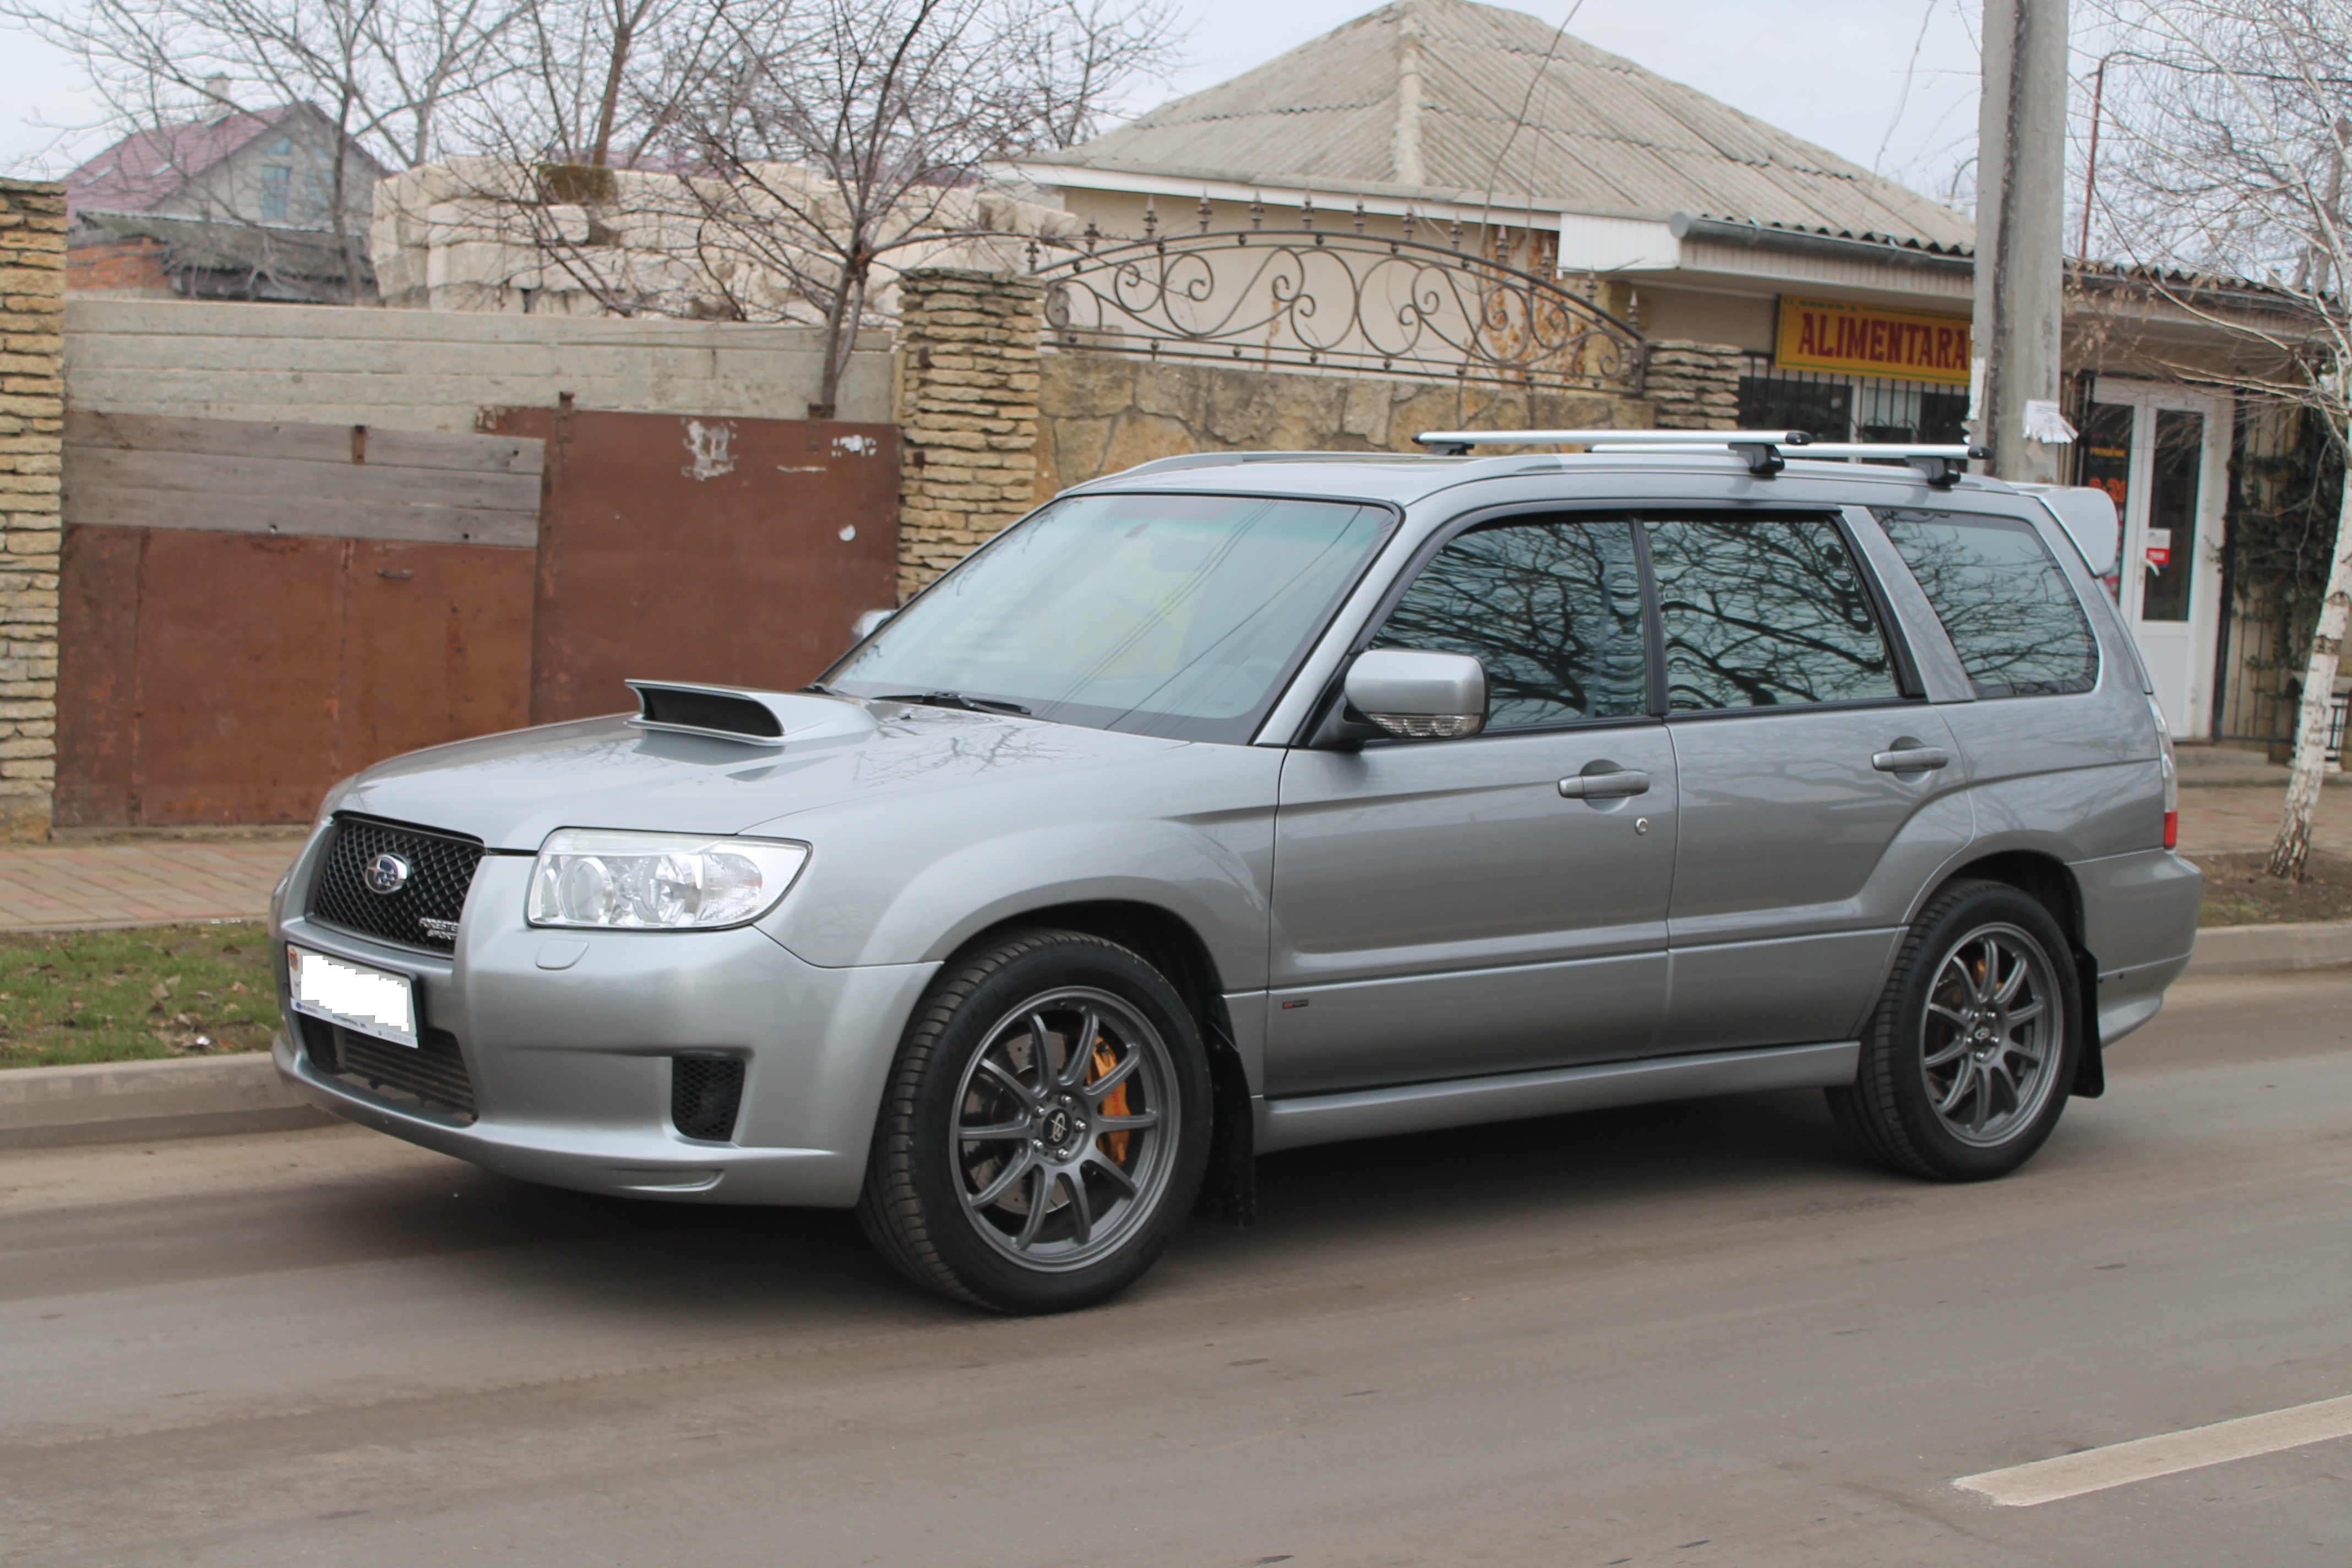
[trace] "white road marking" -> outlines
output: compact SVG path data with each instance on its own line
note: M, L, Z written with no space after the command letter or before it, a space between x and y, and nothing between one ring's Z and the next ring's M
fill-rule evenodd
M2352 1436L2352 1396L2346 1396L2092 1449L1956 1479L1955 1487L1982 1493L2004 1507L2033 1506L2168 1475Z

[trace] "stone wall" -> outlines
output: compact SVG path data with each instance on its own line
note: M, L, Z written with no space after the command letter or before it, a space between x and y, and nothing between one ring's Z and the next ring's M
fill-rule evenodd
M1049 353L1042 360L1041 436L1034 500L1042 501L1062 489L1154 458L1191 453L1262 450L1421 451L1413 437L1425 430L1452 428L1638 428L1652 426L1651 409L1643 400L1600 393L1571 393L1352 375L1325 375L1159 361L1104 353L1067 351Z
M66 217L62 184L0 179L0 839L40 841L48 837L54 784L60 473L63 419L62 326Z
M1747 364L1745 351L1733 346L1683 341L1657 341L1648 346L1643 393L1655 408L1657 427L1686 429L1735 429L1738 424L1738 384Z
M898 422L901 426L900 594L908 596L1030 510L1035 491L1039 420L1040 289L1002 274L930 268L908 271L900 280Z

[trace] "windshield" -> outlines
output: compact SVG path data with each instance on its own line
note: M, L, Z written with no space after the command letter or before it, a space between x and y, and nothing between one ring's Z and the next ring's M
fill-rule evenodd
M860 697L953 694L974 703L1015 704L1044 719L1202 741L1246 742L1318 627L1385 536L1393 515L1382 508L1342 502L1183 494L1074 496L1053 503L971 556L825 675L824 685Z

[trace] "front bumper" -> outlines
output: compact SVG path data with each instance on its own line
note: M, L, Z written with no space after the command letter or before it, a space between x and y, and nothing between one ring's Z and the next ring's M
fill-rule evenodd
M280 911L274 929L286 941L415 977L424 1025L455 1036L471 1081L478 1115L470 1122L382 1094L321 1070L300 1047L301 1031L290 1012L275 1062L295 1094L329 1112L512 1176L585 1191L709 1202L843 1206L856 1201L886 1078L905 1025L936 963L826 969L803 963L755 928L704 932L555 931L529 928L520 920L530 859L495 855L482 861L467 900L457 952L446 957L411 952ZM688 1140L670 1122L671 1058L683 1052L724 1054L746 1062L741 1104L730 1142ZM306 902L308 863L289 880L284 909ZM541 967L568 949L584 949L563 968Z

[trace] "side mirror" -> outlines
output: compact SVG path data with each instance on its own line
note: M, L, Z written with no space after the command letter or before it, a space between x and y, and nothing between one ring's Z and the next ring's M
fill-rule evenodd
M1445 739L1475 735L1484 727L1486 707L1486 680L1482 663L1475 657L1430 651L1390 648L1370 650L1359 656L1345 679L1344 693L1349 706L1384 731L1400 737Z
M852 628L854 643L862 643L896 614L895 609L876 609L864 612L854 620Z

